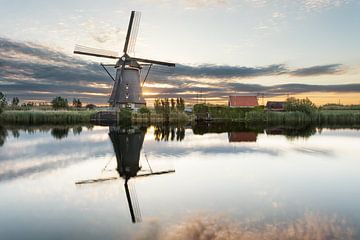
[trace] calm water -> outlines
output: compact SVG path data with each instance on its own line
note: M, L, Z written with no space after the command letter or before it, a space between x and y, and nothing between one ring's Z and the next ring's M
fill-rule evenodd
M355 129L319 129L308 127L297 129L274 128L270 129L231 127L221 126L207 126L170 128L142 127L122 128L97 126L91 127L34 128L0 127L0 239L216 239L290 239L360 239L360 225L360 132ZM117 178L112 180L81 184L83 180Z

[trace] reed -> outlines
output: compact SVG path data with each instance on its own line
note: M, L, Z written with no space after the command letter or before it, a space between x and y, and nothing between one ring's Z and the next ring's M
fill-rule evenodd
M0 116L0 123L23 124L35 124L33 125L40 124L67 124L86 123L90 123L90 115L96 112L94 111L67 111L62 111L4 111Z
M135 123L166 123L164 122L172 123L186 123L190 121L190 119L188 115L182 112L172 112L167 116L163 114L157 114L153 112L149 112L151 113L133 113L132 116L132 122Z

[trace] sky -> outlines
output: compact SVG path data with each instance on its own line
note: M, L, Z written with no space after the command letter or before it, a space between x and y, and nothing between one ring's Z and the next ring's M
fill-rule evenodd
M360 104L360 32L358 28L360 21L360 1L350 0L237 0L209 0L177 1L173 0L91 1L87 0L59 1L32 0L27 1L13 0L0 0L0 91L5 93L9 99L17 95L21 101L48 101L59 95L71 99L75 97L87 102L102 105L107 104L113 82L100 67L99 63L114 63L106 59L74 55L73 51L76 44L115 51L121 54L131 10L141 11L142 15L135 50L129 55L133 56L175 62L178 66L173 70L155 69L150 75L144 86L144 95L149 104L157 97L183 97L190 103L205 101L216 103L225 103L229 95L240 94L248 94L262 96L260 103L267 100L284 100L287 96L308 97L318 105L330 102L349 104Z

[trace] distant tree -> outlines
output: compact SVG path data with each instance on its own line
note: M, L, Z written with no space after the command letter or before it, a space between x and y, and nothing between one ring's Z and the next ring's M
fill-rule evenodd
M293 97L289 98L288 98L285 104L285 111L296 111L303 112L309 114L313 112L318 109L317 108L316 105L309 99L308 98L304 99L297 99Z
M155 112L158 114L162 113L162 108L160 99L156 98L158 99L155 99L154 104Z
M78 99L74 98L73 101L73 107L76 108L81 108L82 106L82 101L81 103L80 99Z
M176 101L176 107L179 112L180 110L180 98L177 98Z
M19 105L19 98L17 97L13 97L12 102L12 106L16 106L15 107Z
M51 101L52 105L53 108L56 109L63 109L68 108L68 100L64 98L61 97L61 96L57 96L59 97L56 97Z
M170 114L170 103L168 98L166 98L162 100L163 114L165 119L168 120L169 120Z
M170 101L171 105L171 111L175 111L176 105L176 103L174 99L172 97Z
M178 111L183 112L185 109L185 102L183 98L179 98L178 104L177 107Z
M87 104L85 107L90 110L92 110L96 108L96 105L94 104Z
M7 102L5 94L4 95L1 91L0 94L0 114L6 106L7 104Z

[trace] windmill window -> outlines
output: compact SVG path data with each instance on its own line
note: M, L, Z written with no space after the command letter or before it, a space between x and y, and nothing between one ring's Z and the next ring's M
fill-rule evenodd
M125 88L126 88L127 91L129 88L128 84L127 83Z
M129 94L127 92L125 96L126 98L127 100L129 98Z

